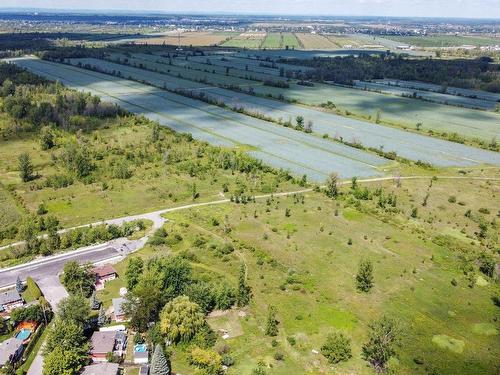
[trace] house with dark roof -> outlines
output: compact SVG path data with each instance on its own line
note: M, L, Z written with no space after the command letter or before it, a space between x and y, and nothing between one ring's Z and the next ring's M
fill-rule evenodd
M103 289L106 282L116 279L118 275L116 271L112 265L103 265L105 266L94 267L92 271L94 272L96 278L95 285L96 290L100 290Z
M91 357L94 362L107 362L106 355L111 352L114 352L116 332L111 331L109 332L94 332L91 338L91 346L90 353Z
M16 308L24 306L24 300L16 289L5 290L0 292L0 312L9 312Z
M119 356L123 355L125 351L127 343L127 339L126 332L120 331L97 331L99 332L94 332L91 338L91 344L90 355L94 363L95 362L105 362L107 361L106 357L108 353L113 353Z
M109 363L105 362L107 363L98 363L85 366L81 374L82 375L118 375L119 365L115 363Z
M123 322L127 320L125 314L123 310L123 304L126 300L123 298L112 298L112 303L114 311L113 313L114 319L117 322Z
M22 340L15 337L12 337L0 343L0 367L4 366L8 363L14 363L19 360L24 350L24 346Z

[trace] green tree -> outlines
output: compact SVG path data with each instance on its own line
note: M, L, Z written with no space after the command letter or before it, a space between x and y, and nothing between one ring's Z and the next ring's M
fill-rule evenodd
M171 368L169 359L165 355L163 348L160 344L156 344L151 361L150 371L150 375L171 375Z
M33 176L34 169L32 164L31 159L28 153L23 153L19 155L18 162L19 162L18 167L20 172L20 176L23 182L27 182L33 180L34 178L34 174Z
M61 241L58 233L59 223L58 219L54 216L51 215L46 217L44 221L47 233L47 239L45 243L49 252L53 252L60 248Z
M141 276L143 272L144 264L142 258L138 257L131 257L128 262L125 273L126 280L127 286L128 291L132 291L139 282Z
M83 326L80 324L72 320L66 320L61 317L57 317L50 327L47 335L42 354L45 356L49 355L52 351L59 347L64 350L69 350L78 349L81 354L85 355L88 349L88 345L87 340L84 334Z
M28 276L26 279L26 288L29 294L34 300L38 300L42 295L42 293L39 287L36 282L32 278Z
M97 324L101 327L107 324L108 323L108 319L106 315L104 307L101 304L99 311L98 319Z
M25 241L25 247L26 251L30 254L34 254L38 253L40 246L40 240L37 235L38 235L38 226L36 221L33 216L29 215L24 218L19 228L19 232L18 234L19 238Z
M54 137L54 135L50 127L46 126L40 130L40 136L39 140L42 150L47 150L53 148L55 144Z
M277 336L278 332L278 322L276 318L276 310L274 306L269 306L268 309L268 315L266 323L266 327L265 334L272 337Z
M92 310L96 310L100 308L101 304L101 303L98 299L95 291L93 291L90 299L90 303L89 305Z
M59 302L58 307L58 315L62 320L67 322L72 321L79 324L83 325L87 322L90 315L90 309L89 305L87 301L82 295L78 294L72 294Z
M369 292L373 285L373 263L369 260L362 260L359 264L358 272L356 276L356 286L359 291L365 292Z
M304 128L304 117L302 116L297 116L296 119L296 129L301 130L305 129Z
M148 323L157 319L162 306L165 302L163 284L158 272L154 272L153 270L149 270L141 277L139 282L132 291L127 293L125 302L122 306L124 312L129 319L129 324L136 330L140 332L145 332L148 327Z
M369 329L370 329L368 342L363 345L362 350L362 357L373 366L377 372L381 372L385 371L388 362L390 358L396 355L396 348L400 339L400 330L396 322L392 319L385 317L369 324Z
M191 349L189 356L189 360L191 364L203 370L204 374L209 375L217 375L222 373L222 358L220 354L213 350L209 349L204 349L197 347Z
M24 286L18 274L16 281L16 291L17 289L18 293L22 293L24 290Z
M92 271L92 265L81 265L75 261L70 261L65 264L63 270L62 282L64 286L65 286L69 293L74 294L78 293L86 297L89 297L94 289L95 279L95 275Z
M187 342L193 338L205 325L204 315L200 307L195 303L190 301L188 297L184 296L179 296L166 304L160 315L160 324L162 333L170 340L173 342Z
M331 173L328 178L327 180L326 189L326 195L330 198L336 198L338 195L338 175L335 173Z
M326 340L324 344L321 348L322 355L326 357L331 364L335 364L341 362L349 360L352 356L350 339L340 332L336 332L336 333L328 335Z
M43 364L43 375L76 375L80 373L80 371L87 361L87 356L82 356L74 349L64 350L59 347L57 347L45 357Z
M242 307L248 305L250 301L252 296L251 287L247 285L246 280L246 271L245 266L243 263L240 267L239 276L238 288L236 298L236 302L239 307Z

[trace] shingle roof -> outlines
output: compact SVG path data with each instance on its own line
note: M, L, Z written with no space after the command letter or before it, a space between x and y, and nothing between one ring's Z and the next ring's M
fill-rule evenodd
M11 356L16 353L16 352L22 344L23 346L23 341L14 337L12 337L0 343L0 365L3 365L9 361Z
M18 301L22 299L20 295L16 289L11 289L4 291L0 292L0 305L3 305Z
M103 332L99 331L100 332L94 332L91 338L91 354L105 354L114 350L115 342L116 332L112 331L107 331Z
M118 371L119 366L115 363L97 363L99 364L94 364L86 366L85 366L83 371L80 375L116 375Z
M112 265L103 265L105 266L95 267L94 266L93 271L96 275L96 276L100 278L109 275L114 274L118 274Z

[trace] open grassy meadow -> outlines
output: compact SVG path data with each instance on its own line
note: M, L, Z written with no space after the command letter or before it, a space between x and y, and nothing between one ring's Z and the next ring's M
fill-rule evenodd
M178 45L180 41L180 46L212 46L224 42L234 36L236 33L226 32L198 32L191 32L169 32L162 35L151 37L143 37L134 41L138 44L155 44L160 45L164 44L171 45Z
M500 42L500 38L481 36L475 36L443 35L428 35L426 36L390 36L389 39L402 43L422 47L459 47L463 45L483 46L494 45L498 45Z
M256 49L260 48L264 42L266 38L267 34L266 32L248 32L237 35L220 45L226 47L234 47L241 48Z
M189 210L166 215L170 222L164 225L169 237L178 239L167 246L147 247L136 254L146 259L167 254L181 254L190 261L196 276L201 279L223 279L235 286L240 263L246 265L253 298L249 308L213 312L207 319L215 332L225 332L230 336L225 340L219 337L216 348L226 347L236 363L228 369L228 374L249 374L260 362L272 374L308 373L313 374L348 373L369 374L373 372L361 357L361 347L366 340L368 323L386 314L399 322L402 338L397 359L391 360L390 369L399 374L494 374L497 368L499 327L497 321L498 309L490 299L498 290L498 285L475 268L473 258L479 253L498 242L498 227L489 225L485 238L478 240L478 224L481 220L492 221L500 207L495 202L500 189L498 182L488 181L429 179L392 181L367 185L370 199L359 199L351 187L342 188L342 195L334 201L319 193L259 200L245 205L232 204ZM352 339L353 359L332 367L319 352L327 334L339 330ZM356 291L355 276L361 259L370 259L374 265L374 287L368 294ZM274 339L263 334L268 305L276 306L279 332ZM173 370L188 374L193 369L188 365L185 347L173 348ZM213 250L227 241L234 245L235 251L225 256ZM396 196L397 204L382 209L380 197ZM107 301L117 291L122 279L100 295ZM498 176L498 170L483 170L480 174ZM415 218L410 214L415 206L419 210ZM284 359L275 359L275 353L281 353ZM123 272L123 263L116 268ZM470 208L471 215L463 215Z

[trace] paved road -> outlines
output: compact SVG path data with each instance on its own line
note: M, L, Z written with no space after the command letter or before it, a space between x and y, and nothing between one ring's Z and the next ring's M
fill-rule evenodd
M28 263L0 270L0 288L15 284L18 276L24 281L29 275L37 282L51 276L58 275L62 270L66 262L71 261L77 261L82 264L89 262L94 263L115 257L124 256L129 252L124 253L115 247L116 243L106 243L99 245L84 248L74 251L38 259Z

